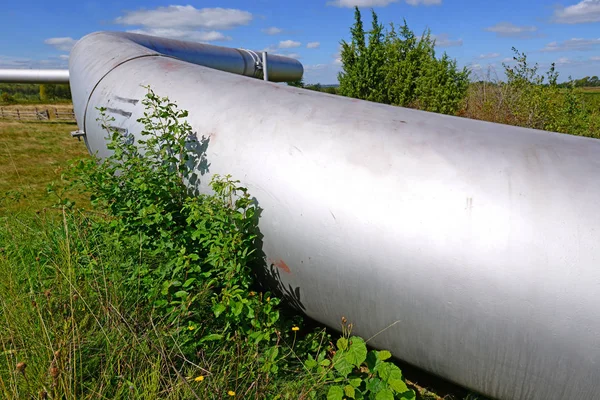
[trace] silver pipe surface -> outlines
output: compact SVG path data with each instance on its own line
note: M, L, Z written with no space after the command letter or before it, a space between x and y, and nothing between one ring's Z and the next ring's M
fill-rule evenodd
M269 80L268 73L268 66L269 68L268 61L268 55L266 51L262 53L262 60L263 78L266 82L267 81Z
M11 83L69 83L69 70L59 70L23 69L0 69L0 82Z
M70 56L71 79L79 126L85 128L87 149L103 158L109 154L97 107L106 107L115 128L139 136L146 85L190 112L188 120L199 138L207 139L208 170L201 171L201 189L205 193L212 174L230 174L248 188L262 210L259 225L266 268L264 280L280 288L287 299L312 318L335 328L343 315L355 325L354 332L371 340L370 345L388 350L409 363L491 397L508 400L593 399L600 393L600 214L597 209L600 191L600 140L501 125L390 106L264 82L157 55L122 36L91 35L78 42Z
M163 73L167 74L188 64L195 64L240 75L259 78L262 74L261 58L257 52L245 49L239 49L216 46L201 43L176 40L124 32L94 32L79 40L74 47L69 58L71 85L78 88L80 95L73 97L74 111L80 123L85 121L84 115L87 102L97 82L120 66L139 58L164 58L167 62ZM303 66L297 59L272 54L269 58L269 79L274 82L295 81L303 76ZM145 81L144 77L145 71L140 71L136 78L138 82Z

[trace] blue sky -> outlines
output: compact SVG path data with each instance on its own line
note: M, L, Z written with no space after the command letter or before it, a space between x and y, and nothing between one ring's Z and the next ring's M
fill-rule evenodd
M420 33L428 27L436 37L438 55L445 51L461 65L470 68L475 76L488 72L503 79L502 64L511 58L513 46L524 52L545 71L551 62L555 62L562 81L572 76L600 75L600 0L515 1L447 0L237 0L205 1L149 0L112 1L60 0L52 2L37 0L18 0L4 3L0 16L0 68L67 68L70 49L76 40L89 33L101 30L135 31L226 46L265 50L298 58L305 67L305 82L336 83L339 69L339 41L349 37L349 28L353 22L353 5L359 5L366 27L370 26L370 7L374 8L382 24L402 23L403 17L414 32Z

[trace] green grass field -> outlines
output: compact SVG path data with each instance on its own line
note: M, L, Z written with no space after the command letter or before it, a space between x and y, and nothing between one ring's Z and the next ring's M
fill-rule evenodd
M131 262L121 246L92 228L91 220L79 211L65 211L52 207L57 199L47 193L47 185L54 183L61 185L61 174L68 169L70 161L89 157L84 143L71 137L70 132L77 128L73 123L0 121L0 275L7 278L0 280L0 398L148 398L186 399L191 398L248 398L243 393L257 388L237 371L258 371L257 353L242 351L247 341L241 336L226 347L204 355L196 363L181 361L177 349L172 347L164 331L153 325L161 320L150 320L151 324L144 329L138 327L147 324L147 314L135 298L132 307L124 307L132 295L122 284L124 280L109 267ZM407 382L418 394L417 399L482 399L465 390L410 366L398 363L406 375ZM299 388L314 383L310 376L302 373L276 384L282 388L282 398L296 398ZM75 198L71 192L68 197L84 205L90 204L84 197Z
M38 209L51 206L57 199L47 194L47 186L53 182L60 182L61 174L68 165L68 161L89 156L84 142L71 137L70 132L77 129L77 125L73 123L35 122L24 122L5 120L0 120L0 215L10 212ZM20 201L11 200L20 197Z
M596 111L600 112L600 87L592 87L586 88L579 89L582 95L585 102L591 109L595 109Z

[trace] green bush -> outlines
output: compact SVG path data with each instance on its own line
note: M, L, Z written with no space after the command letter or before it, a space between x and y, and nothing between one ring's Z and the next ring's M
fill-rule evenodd
M366 41L360 10L355 7L355 23L351 29L351 42L342 41L341 59L342 69L338 76L340 86L339 91L340 95L388 104L409 107L415 107L423 110L449 114L455 114L461 105L469 85L469 74L466 69L458 70L455 60L451 60L445 53L438 60L435 53L435 42L428 31L418 39L405 23L398 32L392 23L389 31L384 32L383 26L379 24L376 13L372 10L372 26Z
M350 328L343 322L343 334L334 347L332 336L323 329L304 329L301 317L285 308L273 293L259 291L252 267L261 261L256 244L258 209L246 189L230 177L214 175L209 184L211 194L198 194L198 185L206 168L206 140L197 138L186 120L187 112L150 90L143 102L146 108L139 138L110 129L111 122L102 109L99 121L109 134L111 155L102 160L95 158L78 162L70 175L71 188L89 192L95 211L83 214L68 197L69 192L56 192L60 218L37 217L26 223L6 220L6 233L0 231L0 272L12 278L0 284L0 340L4 357L0 359L0 392L4 397L95 398L196 398L341 399L340 395L356 399L413 399L415 394L407 385L399 369L388 361L389 352L367 352L365 340L350 335Z
M505 72L507 78L505 82L486 80L472 84L460 115L473 118L536 129L593 137L600 137L600 110L594 107L593 103L589 102L572 86L557 85L558 74L553 63L545 74L540 74L538 65L529 63L526 55L513 48L515 65L503 64Z

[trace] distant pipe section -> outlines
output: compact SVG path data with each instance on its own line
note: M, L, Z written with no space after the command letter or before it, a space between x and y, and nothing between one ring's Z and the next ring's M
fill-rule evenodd
M71 74L70 78L72 90L74 110L81 128L85 131L85 112L89 99L99 82L117 71L123 66L141 58L164 61L165 69L161 72L165 75L188 67L193 64L248 77L262 78L264 68L259 52L246 49L229 48L200 43L169 39L159 37L123 32L96 32L86 36L78 41L72 50L69 60ZM269 55L268 79L273 82L295 81L302 78L304 70L302 64L295 59L278 55ZM148 82L145 71L140 69L134 79L139 83Z
M11 83L69 83L69 70L63 70L55 69L51 70L33 69L0 69L0 82Z

